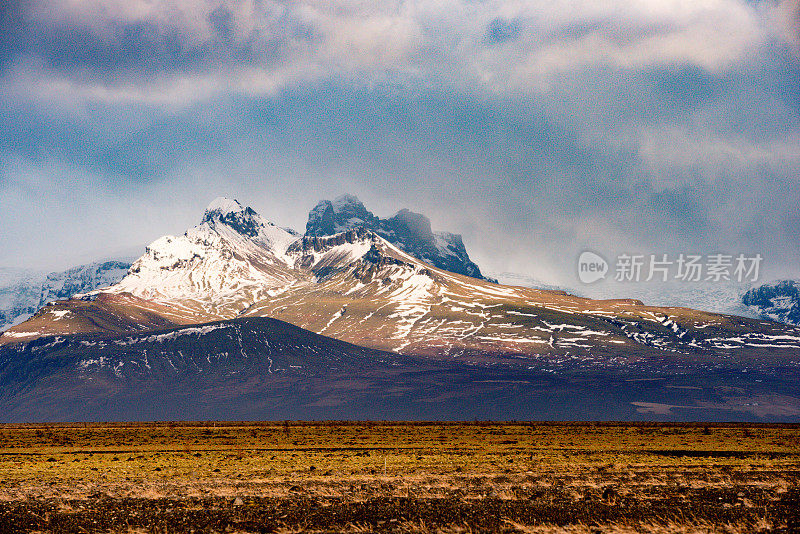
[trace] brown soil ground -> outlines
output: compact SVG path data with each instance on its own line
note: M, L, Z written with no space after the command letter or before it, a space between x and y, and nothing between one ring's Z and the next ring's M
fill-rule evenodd
M800 532L800 427L791 425L597 424L265 423L188 423L180 424L0 425L0 532L554 532L585 533L608 532Z

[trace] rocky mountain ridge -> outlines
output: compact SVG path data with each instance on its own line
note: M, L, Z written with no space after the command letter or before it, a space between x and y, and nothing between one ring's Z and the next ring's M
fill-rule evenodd
M405 252L429 264L448 271L480 279L485 279L478 266L470 259L460 235L446 232L432 230L430 220L425 216L406 209L401 210L391 217L382 219L367 210L361 201L353 195L343 195L333 201L325 200L321 201L311 210L306 227L306 236L327 236L361 227L373 231Z

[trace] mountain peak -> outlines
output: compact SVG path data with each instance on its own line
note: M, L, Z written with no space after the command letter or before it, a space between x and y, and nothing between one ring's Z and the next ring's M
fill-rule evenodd
M338 197L332 202L332 206L335 211L340 211L346 207L364 208L365 209L363 204L357 196L350 194L343 194Z
M244 210L241 204L237 200L222 196L224 197L216 197L206 208L205 213L207 214L216 212L225 213L240 212Z
M218 197L209 204L206 209L203 218L202 223L207 223L212 226L217 222L224 224L240 234L252 237L258 237L260 228L265 225L265 221L250 207L243 207L237 200L224 197Z
M390 220L403 227L407 233L414 236L418 239L433 244L434 236L431 226L431 222L427 217L404 208L397 212Z
M354 194L345 194L338 197L333 201L323 199L310 211L305 234L313 236L333 235L342 232L361 226L372 229L378 223L378 218L371 212L367 210L363 204Z

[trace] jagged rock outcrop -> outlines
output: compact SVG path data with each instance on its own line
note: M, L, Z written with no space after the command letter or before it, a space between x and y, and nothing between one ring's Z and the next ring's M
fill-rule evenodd
M321 201L310 211L306 229L306 236L326 236L361 227L371 230L410 255L441 269L481 279L485 279L477 265L470 259L460 235L447 232L433 231L429 219L423 215L404 209L393 216L382 220L364 207L362 202L353 195L344 195L332 201L328 200Z

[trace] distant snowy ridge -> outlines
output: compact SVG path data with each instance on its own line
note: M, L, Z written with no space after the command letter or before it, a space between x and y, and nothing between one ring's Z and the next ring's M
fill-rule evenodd
M570 286L559 286L522 273L504 272L491 274L502 284L548 290L561 290L573 295L596 299L608 299L631 298L639 300L647 305L656 306L683 307L717 313L729 314L752 318L761 316L756 308L743 304L742 299L750 288L750 282L723 281L715 282L685 282L681 281L663 282L619 283L609 280L590 285Z
M581 296L580 292L577 292L570 288L565 287L548 283L532 276L513 272L500 272L498 273L490 273L490 276L496 280L501 284L505 285L526 287L538 289L557 291L565 291L577 296Z
M800 325L800 282L793 280L783 280L761 285L748 291L742 298L743 304L749 307L762 318L789 324Z
M35 271L14 271L6 269L1 270L3 283L0 287L0 332L24 321L49 302L62 299L67 299L75 295L114 285L128 273L131 263L127 258L93 263L73 267L61 272L42 273Z
M44 282L46 275L40 272L15 269L0 269L0 332L25 320L33 314L38 308Z

